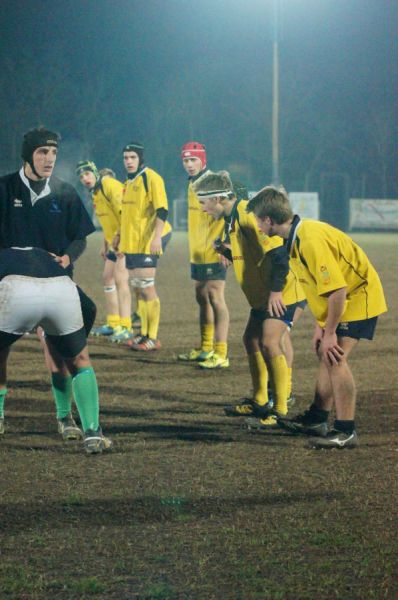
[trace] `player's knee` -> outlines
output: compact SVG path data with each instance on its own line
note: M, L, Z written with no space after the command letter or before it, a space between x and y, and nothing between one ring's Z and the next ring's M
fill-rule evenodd
M267 357L271 357L280 354L279 340L275 338L275 339L270 338L266 338L261 341L261 348L263 352Z

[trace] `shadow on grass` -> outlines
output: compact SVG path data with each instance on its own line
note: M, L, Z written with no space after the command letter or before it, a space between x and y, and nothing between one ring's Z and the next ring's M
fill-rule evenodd
M315 492L309 493L284 491L260 496L244 496L235 498L225 497L202 497L196 498L148 496L105 500L101 499L87 500L75 494L63 501L59 501L1 504L1 512L0 531L5 531L8 535L30 529L47 529L78 526L81 522L84 528L124 526L180 520L182 516L203 519L219 515L230 518L232 513L242 510L246 512L257 507L279 507L305 503L311 504L344 498L344 494L340 492Z

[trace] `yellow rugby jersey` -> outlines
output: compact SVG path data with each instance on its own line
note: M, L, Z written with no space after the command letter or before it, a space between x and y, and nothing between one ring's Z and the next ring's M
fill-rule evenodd
M122 202L119 251L126 253L138 254L150 254L150 246L153 236L156 218L156 210L160 208L168 209L168 202L164 182L161 176L153 170L147 167L138 173L134 179L126 181ZM172 230L170 223L166 221L162 234L162 238ZM143 175L144 171L146 175L146 186Z
M192 182L190 182L188 188L188 232L190 255L190 262L193 264L204 264L219 263L218 253L214 249L212 245L215 239L222 237L224 228L224 219L217 220L203 211L197 197L192 188Z
M96 189L92 195L92 199L95 212L101 226L106 241L110 246L120 226L120 220L121 206L124 187L122 183L112 177L106 176L101 179L101 185Z
M283 239L277 236L271 237L266 236L259 231L254 215L246 212L248 201L241 201L235 204L231 226L229 234L235 275L251 307L257 309L266 309L271 287L271 269L272 265L271 258L268 253L273 249L283 245ZM290 269L282 294L285 305L293 304L306 298L297 278Z
M378 316L387 310L382 286L378 275L365 253L348 235L326 223L310 220L300 220L295 216L288 242L288 246L291 256L291 266L296 273L307 297L310 309L321 326L326 322L328 306L328 294L343 287L347 289L347 296L344 313L341 318L341 322L361 320Z

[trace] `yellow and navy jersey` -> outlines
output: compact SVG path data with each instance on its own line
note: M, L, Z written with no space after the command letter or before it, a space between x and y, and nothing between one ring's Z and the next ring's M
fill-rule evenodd
M257 309L266 309L270 292L272 291L272 267L273 263L271 251L283 246L283 239L277 236L271 237L266 236L259 231L254 215L246 212L248 201L239 201L235 204L229 231L229 238L233 260L233 264L236 277L251 307ZM289 269L284 287L282 291L283 300L286 305L298 302L306 298L295 274Z
M345 287L347 294L344 312L341 318L341 322L361 320L378 316L387 310L382 286L378 275L365 253L348 235L326 223L310 220L300 220L297 215L293 221L288 243L288 249L291 257L290 262L304 290L311 310L320 325L324 326L327 318L329 293Z
M122 202L120 237L120 252L138 254L150 254L150 246L153 236L157 215L156 211L162 208L168 210L168 202L164 182L161 176L152 169L145 167L134 179L126 180ZM165 220L162 237L168 234L172 229L169 222Z
M92 195L92 200L95 212L103 231L104 237L107 243L111 244L116 234L120 230L121 207L124 188L123 184L117 180L109 176L101 177L100 183L96 187Z
M203 211L197 197L192 188L192 182L190 182L188 188L188 231L190 255L190 262L193 264L204 264L219 263L219 258L217 253L214 249L212 243L218 238L222 237L224 227L224 223L223 219L217 220Z

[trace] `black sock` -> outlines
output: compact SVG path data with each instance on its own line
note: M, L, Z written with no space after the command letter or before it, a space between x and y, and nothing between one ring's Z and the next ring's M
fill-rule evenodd
M314 404L313 403L310 407L309 412L313 421L316 423L320 423L328 421L329 411L323 410L319 408Z
M337 418L334 422L334 429L340 432L341 432L345 433L349 435L353 433L355 429L355 421L353 420L337 420Z

